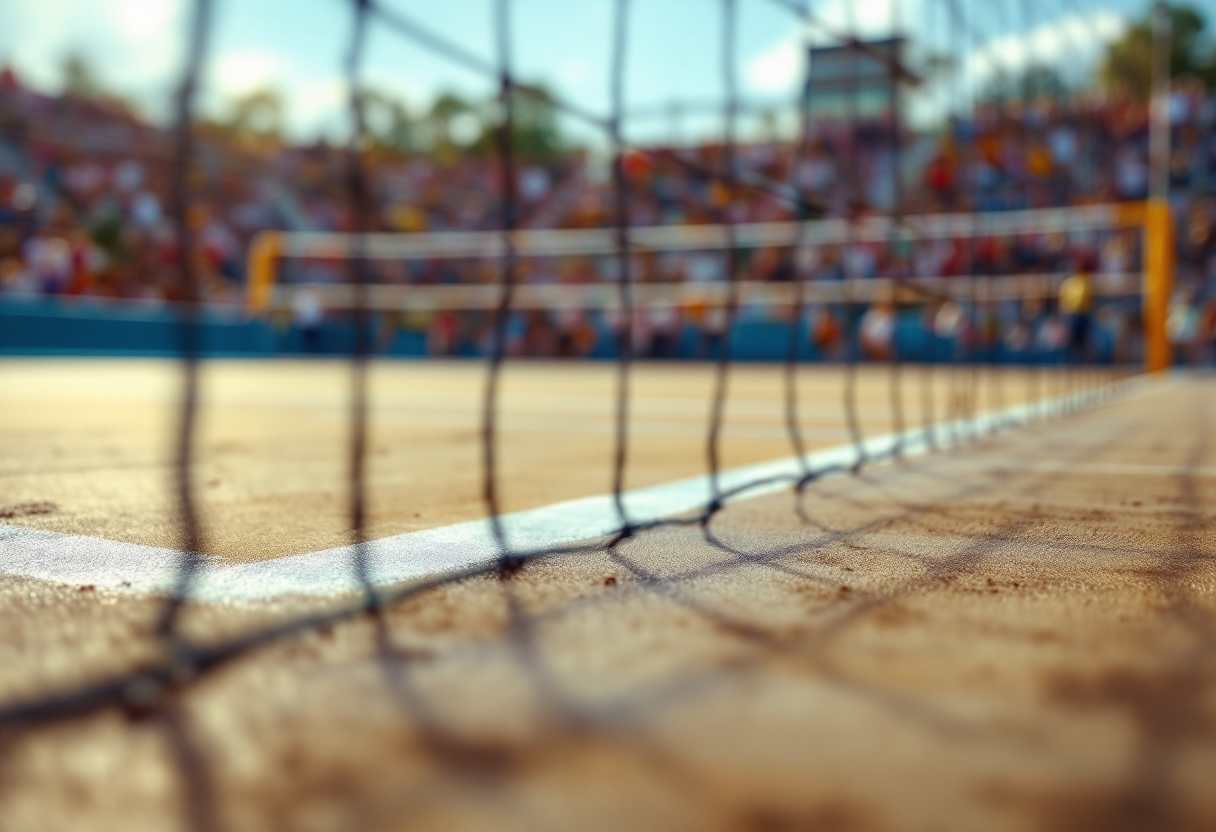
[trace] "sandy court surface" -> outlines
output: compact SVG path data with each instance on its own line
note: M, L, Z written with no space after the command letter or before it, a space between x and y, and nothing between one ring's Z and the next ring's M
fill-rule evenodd
M1122 402L961 448L728 505L709 530L668 528L644 534L608 552L536 561L508 579L477 578L422 592L394 606L254 651L172 691L159 705L103 709L66 722L0 726L0 829L424 829L1069 830L1211 830L1216 819L1216 445L1209 432L1216 380L1192 378L1164 382ZM158 659L158 648L146 635L156 599L0 577L0 702L11 702ZM185 623L197 639L210 642L304 610L301 601L269 605L195 607Z
M104 360L6 360L0 366L0 522L171 548L178 542L169 453L180 383L173 361ZM196 481L209 553L244 562L330 548L349 542L347 496L350 368L342 362L214 362L205 364ZM486 368L473 362L377 363L371 372L371 435L368 476L369 536L377 538L474 519L486 514L481 495L480 421ZM610 364L553 364L514 362L505 371L501 404L501 489L504 511L516 511L610 491L616 369ZM633 371L628 488L703 475L713 369L706 365L643 364ZM722 449L723 466L732 467L786 457L792 453L785 424L783 376L779 366L738 365L732 369ZM807 450L844 444L849 438L842 401L842 370L824 367L803 370L799 377L801 424ZM928 384L920 369L908 367L899 386L909 427L923 424L926 389L937 419L949 415L951 391L961 391L961 370L932 370ZM890 372L866 367L857 374L858 417L866 436L893 431ZM1032 376L1012 371L977 391L980 408L1006 407L1063 389L1057 373Z

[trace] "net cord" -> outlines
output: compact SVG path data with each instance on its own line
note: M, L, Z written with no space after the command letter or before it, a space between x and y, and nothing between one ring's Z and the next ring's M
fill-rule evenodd
M902 148L902 136L901 79L895 71L896 61L888 68L888 80L890 87L891 132L892 220L895 227L903 227ZM904 410L901 360L898 337L898 306L892 298L891 352L888 397L891 406L892 430L895 437L891 450L892 457L899 458L903 454L906 426ZM892 0L891 11L891 26L893 36L899 38L902 25L900 0ZM901 247L902 239L896 238L893 258L897 282L905 275Z
M122 680L114 700L132 711L154 713L171 755L181 773L184 823L195 832L212 832L219 828L212 780L186 714L174 692L196 679L200 672L200 648L180 633L181 617L204 558L205 536L193 484L202 361L201 282L196 262L197 250L192 212L191 185L195 159L194 112L208 44L213 10L211 0L195 0L191 14L185 63L175 99L175 157L170 171L172 215L176 236L178 290L181 297L177 329L180 341L181 392L174 446L174 470L182 557L175 587L162 604L155 630L167 654L163 668L163 679L150 684L137 677Z
M623 498L628 457L628 443L630 388L630 370L633 354L634 317L635 311L632 287L632 267L629 236L630 216L629 205L630 191L624 163L626 152L622 134L622 125L625 97L625 73L628 51L629 0L615 0L612 51L610 72L612 117L610 122L613 159L612 172L615 203L616 261L618 265L618 294L621 310L616 384L612 486L612 499L620 524L622 537L629 537L632 527Z
M353 342L350 360L351 379L349 423L348 474L349 524L352 541L352 570L360 586L369 610L378 608L378 595L369 574L366 527L366 479L368 416L368 365L370 353L369 313L367 299L368 277L364 255L365 235L371 229L367 179L363 163L367 134L361 73L367 38L368 0L352 0L352 29L346 61L346 75L351 133L347 155L347 191L352 228L351 244L353 251L349 268L349 276L354 294L353 313Z
M843 267L845 280L845 350L843 404L847 428L856 452L852 470L858 473L869 460L857 411L857 370L861 325L854 296L852 266L855 261L855 227L863 200L860 178L861 174L858 153L858 138L860 69L855 54L850 62L848 81L847 135L849 146L845 156L847 168L847 187L846 224ZM854 9L852 3L845 3L845 26L851 31L855 30Z
M1085 134L1084 125L1078 115L1079 105L1076 101L1066 100L1064 107L1066 116L1079 143ZM1094 368L1086 372L1077 379L1078 393L1091 390L1091 382L1096 381L1097 371L1095 361ZM1086 46L1084 35L1079 39L1075 37L1076 33L1075 26L1062 26L1062 30L1065 36L1070 38L1077 46L1079 50ZM1080 8L1074 2L1069 2L1068 7L1081 16ZM1084 152L1077 154L1078 159L1085 158ZM1082 361L1092 356L1083 354L1081 357Z
M808 308L807 295L808 269L802 268L798 259L804 244L803 223L799 222L792 243L790 255L796 289L795 307L784 366L784 397L786 426L792 451L797 459L802 473L797 489L801 490L815 477L806 459L806 444L802 435L798 410L798 388L797 375L799 346L806 335L804 331ZM812 127L810 107L811 89L810 61L808 56L802 84L795 101L798 114L798 138L790 169L791 184L794 189L801 189L800 174L809 149ZM802 42L803 54L809 56L810 40L805 35ZM803 2L798 8L803 17L809 14L809 2Z
M193 481L200 383L201 345L200 304L202 292L196 262L196 241L194 237L190 182L196 152L193 115L208 44L213 10L211 0L194 0L185 61L175 100L175 153L171 170L172 216L176 234L176 269L179 292L183 301L178 308L178 328L182 387L174 445L174 479L180 535L179 549L184 553L173 590L163 605L156 628L158 634L175 658L183 664L183 672L189 672L191 647L178 635L179 618L203 561L204 533L199 515Z
M499 283L501 291L499 304L494 315L491 346L483 401L482 432L483 497L492 531L500 552L500 568L505 572L512 567L514 560L500 517L501 509L497 467L499 458L497 412L503 366L506 357L508 328L516 279L516 254L513 236L517 220L516 172L514 146L514 95L516 87L513 81L509 0L496 0L494 8L494 29L498 63L500 120L496 134L496 150L502 186L501 211L501 227L504 249Z
M739 263L731 196L735 190L730 184L735 172L735 149L737 121L737 91L735 59L736 0L722 0L722 34L720 62L725 99L723 114L723 145L721 149L719 184L726 188L728 196L719 217L725 227L727 242L723 257L728 288L716 360L706 451L712 497L703 518L706 523L721 508L723 496L719 481L721 462L721 432L728 389L732 331L735 321L738 303Z

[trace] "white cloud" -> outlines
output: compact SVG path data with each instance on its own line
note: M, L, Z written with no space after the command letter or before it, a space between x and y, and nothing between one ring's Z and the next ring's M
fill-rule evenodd
M238 50L216 56L210 63L208 82L212 90L221 96L232 97L260 88L281 86L291 75L291 67L281 54L263 50Z
M994 38L965 57L963 68L975 84L981 86L1000 72L1017 73L1032 65L1049 65L1059 68L1067 78L1076 79L1095 64L1107 44L1118 37L1126 29L1127 21L1116 13L1103 10L1089 13L1065 15L1026 31Z
M806 59L802 41L791 36L782 39L753 58L746 67L746 78L751 87L756 91L764 93L777 93L792 90L803 73Z
M961 74L951 74L927 84L910 103L909 116L913 121L924 123L934 121L950 110L966 106L970 96L979 93L999 75L1016 76L1029 67L1046 65L1055 69L1066 82L1076 84L1086 82L1107 44L1121 34L1128 24L1126 19L1115 13L1103 10L1088 13L1063 15L1026 30L998 36L966 52L959 61Z
M909 23L922 19L923 0L868 0L861 9L855 0L828 0L813 7L814 22L796 26L768 47L747 61L745 75L753 91L764 93L792 92L804 76L807 45L820 46L836 44L845 33L853 33L864 39L879 39L892 36L898 30L907 32Z
M288 129L300 138L310 138L319 132L331 136L345 134L348 122L349 92L345 77L333 71L325 72L318 65L305 65L285 54L266 50L236 50L218 55L209 65L206 109L218 113L232 98L254 90L270 88L283 95ZM363 81L367 85L401 98L407 102L421 100L421 92L399 74L373 70L364 73Z
M103 85L132 99L153 117L165 118L185 53L188 0L3 0L3 24L0 28L0 64L11 64L29 85L52 92L61 88L63 60L70 54L80 53L91 63ZM212 52L208 60L202 100L203 111L215 114L234 96L259 88L272 87L284 95L289 128L303 138L319 131L344 131L347 95L345 82L335 68L310 60L308 53L293 54L277 48L241 48L224 50L218 29L212 33ZM368 72L368 82L409 99L414 91L399 75L389 76Z
M924 20L924 0L868 0L864 3L859 3L855 0L829 0L812 5L814 17L822 23L822 27L812 25L810 29L812 41L819 45L837 42L840 35L851 32L863 38L870 39L889 37L896 29L905 30L909 28L908 23Z
M585 82L592 78L594 74L589 61L582 57L574 57L561 61L557 67L556 76L563 84L577 85Z
M1107 44L1126 30L1127 20L1115 12L1104 10L1064 15L1022 31L1001 35L965 52L959 61L961 72L946 80L931 83L909 102L915 119L934 118L960 93L966 95L980 90L999 73L1016 74L1033 65L1049 65L1058 69L1067 81L1080 82L1095 66ZM752 92L772 94L794 92L804 75L806 44L817 45L839 42L834 36L853 31L864 39L890 37L896 29L894 13L898 7L900 28L919 51L941 51L944 47L934 44L930 32L921 29L926 21L924 0L869 0L862 11L847 5L853 0L830 0L815 7L816 18L825 25L793 29L747 61L744 73Z
M291 127L298 132L305 134L338 131L344 135L349 118L348 113L349 91L344 79L335 76L326 78L317 78L299 83L290 90L288 101L288 109Z
M0 30L0 60L12 64L22 75L41 88L57 89L61 80L60 67L66 55L79 52L92 62L102 82L135 96L146 104L161 104L184 52L184 0L4 0L5 25Z

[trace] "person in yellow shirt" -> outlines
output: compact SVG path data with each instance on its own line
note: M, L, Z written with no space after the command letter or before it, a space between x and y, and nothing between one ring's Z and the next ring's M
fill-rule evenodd
M1068 358L1072 361L1082 361L1087 357L1093 304L1093 286L1089 268L1087 263L1082 262L1076 271L1063 282L1059 289L1059 310L1067 318L1069 339L1068 346Z

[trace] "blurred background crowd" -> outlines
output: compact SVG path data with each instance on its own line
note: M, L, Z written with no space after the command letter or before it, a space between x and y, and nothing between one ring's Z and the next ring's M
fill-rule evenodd
M1149 189L1149 91L1134 50L1145 48L1145 22L1112 44L1092 84L1068 85L1048 67L1032 67L1017 78L1004 78L932 127L913 129L889 117L813 122L806 136L748 130L734 151L733 183L723 182L724 148L714 141L650 144L637 148L623 159L632 225L671 225L948 212L989 212L1142 200ZM175 301L176 235L169 216L172 135L99 86L88 63L77 56L65 61L62 90L34 90L11 66L0 71L0 298L106 298L153 305ZM235 100L226 118L199 124L199 162L190 175L195 197L192 218L208 304L238 308L243 304L249 241L262 229L344 231L352 229L347 149L321 141L304 143L284 137L281 101L268 89ZM372 140L363 160L372 191L371 230L391 232L490 230L502 227L502 177L484 104L442 94L420 116L372 90L367 101ZM1211 362L1216 330L1216 49L1203 46L1204 17L1192 8L1174 7L1176 45L1168 116L1171 124L1170 195L1177 235L1178 276L1170 327L1182 359ZM775 280L1093 272L1097 282L1141 269L1140 243L1135 233L1073 235L1048 228L1016 237L829 245L744 251L742 279ZM604 149L580 145L563 132L560 110L539 85L516 95L517 223L526 228L595 228L615 221L613 180ZM1062 349L1066 338L1049 304L1009 303L978 317L940 309L917 324L941 330L943 319L971 321L971 330L948 333L960 340L999 340L1005 350ZM591 354L613 324L584 313L522 314L511 332L514 351L529 354ZM377 281L403 284L495 282L498 264L472 258L376 263ZM425 331L431 352L458 353L484 347L488 315L434 311L385 323ZM701 340L721 325L710 309L652 309L634 327L641 353L663 356L692 328ZM640 256L633 274L638 281L717 281L727 277L720 252ZM523 262L518 279L539 282L609 281L616 273L610 258L566 257ZM1136 349L1137 303L1110 304L1098 322L1095 355L1129 359ZM820 352L830 356L850 323L838 311L815 309L807 329ZM284 281L341 282L347 266L339 262L311 261L286 264ZM296 325L309 328L333 313L305 303L295 310ZM743 309L742 320L787 316L789 310Z

